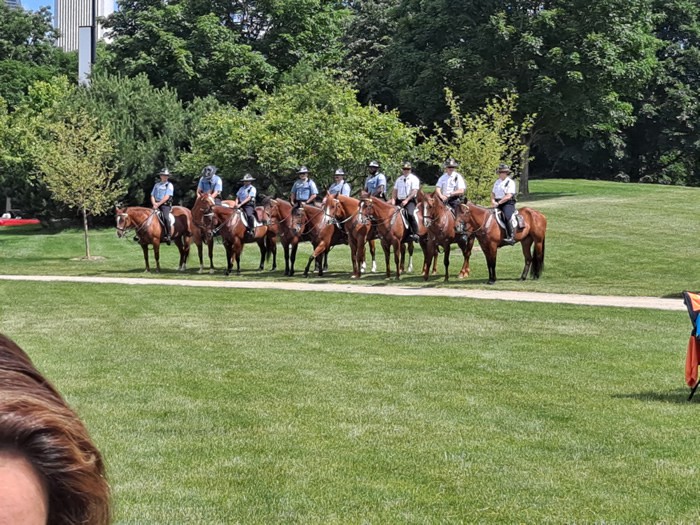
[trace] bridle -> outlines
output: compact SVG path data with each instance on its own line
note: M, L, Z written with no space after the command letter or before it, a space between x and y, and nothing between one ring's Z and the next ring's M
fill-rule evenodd
M117 213L117 224L116 228L118 232L120 232L125 236L128 230L133 229L128 226L121 228L118 226L119 222L119 218L123 220L125 224L128 222L135 222L129 215L127 212ZM157 210L154 209L144 221L136 228L134 233L138 236L139 232L140 232L149 225L152 218L155 214Z

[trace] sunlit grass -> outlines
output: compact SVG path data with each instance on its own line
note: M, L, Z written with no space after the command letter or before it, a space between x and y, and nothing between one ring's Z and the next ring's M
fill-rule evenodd
M437 298L409 298L240 290L219 290L0 282L0 330L17 340L80 413L107 459L118 523L278 523L611 522L615 523L690 522L696 521L695 403L687 404L682 374L689 322L685 313Z

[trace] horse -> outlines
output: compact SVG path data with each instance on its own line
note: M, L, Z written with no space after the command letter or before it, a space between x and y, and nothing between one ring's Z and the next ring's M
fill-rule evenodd
M150 272L148 245L152 243L156 267L156 272L160 272L160 247L163 230L161 223L157 216L157 211L151 208L137 207L117 208L116 207L116 223L117 235L120 239L125 236L128 230L134 230L135 238L142 248L145 262L145 271ZM171 214L175 221L173 239L178 248L180 255L178 271L185 271L190 248L193 225L190 210L180 206L172 206Z
M361 202L357 199L341 195L333 196L329 194L326 198L323 211L325 218L333 221L344 230L348 238L348 243L350 247L353 270L351 278L360 278L362 271L362 265L365 260L365 244L372 230L371 221L361 213ZM373 266L376 271L376 263L373 256Z
M231 274L234 258L236 262L236 273L240 275L240 258L244 244L255 241L259 244L261 240L266 244L268 236L268 227L266 223L253 228L254 234L252 238L247 234L247 229L243 221L243 212L236 208L212 205L210 200L207 204L199 204L204 217L211 213L212 236L215 232L220 232L224 246L226 250L227 263L226 276ZM257 208L256 213L263 209ZM205 227L209 223L205 222Z
M464 227L470 237L475 236L478 240L486 259L489 273L488 284L494 284L496 280L496 269L497 249L504 244L505 233L496 220L497 209L493 208L486 208L469 202L461 205L457 218L458 227ZM525 223L525 227L517 231L514 237L516 242L520 242L525 260L525 265L520 279L525 280L530 272L532 279L539 279L544 268L545 240L547 221L545 216L541 212L526 207L518 210Z
M292 220L292 215L293 207L291 203L282 199L267 199L263 202L268 208L268 212L270 216L270 222L269 227L275 228L278 235L284 251L285 263L285 276L294 276L294 267L298 245L302 232L296 229Z
M214 237L212 233L213 229L213 212L214 200L208 195L203 194L198 196L192 208L192 217L194 225L193 240L197 246L200 265L200 269L198 273L202 274L204 270L203 263L203 245L205 241L207 245L210 264L209 274L214 274L213 253ZM272 271L276 270L276 244L277 228L268 225L268 230L266 238L260 239L256 239L261 253L260 265L258 269L262 272L266 260L273 258ZM221 205L231 208L235 207L235 201L229 200L223 200Z
M315 259L320 278L327 268L327 255L331 247L341 244L347 244L347 236L336 225L335 221L325 215L323 209L307 205L299 208L292 213L292 219L293 230L300 233L301 240L309 240L314 248L305 268L304 277L308 277L311 264Z
M412 271L413 242L403 240L407 231L401 216L401 208L377 198L369 197L361 199L361 213L370 218L376 229L377 235L381 242L385 257L387 279L391 279L390 253L392 246L394 250L394 257L396 269L396 279L400 280L400 275L404 270L405 245L408 244L409 259L408 272ZM428 251L427 245L429 241L427 237L428 232L421 220L419 208L418 234L424 254Z
M475 237L469 237L461 232L457 232L455 216L450 208L432 192L431 194L424 194L421 203L423 223L429 231L432 240L429 244L429 254L424 261L423 272L424 280L428 281L430 261L433 255L437 258L437 247L442 246L444 253L443 261L445 269L444 282L449 281L449 258L452 244L456 242L463 253L464 259L463 265L458 275L460 279L470 276L469 261Z

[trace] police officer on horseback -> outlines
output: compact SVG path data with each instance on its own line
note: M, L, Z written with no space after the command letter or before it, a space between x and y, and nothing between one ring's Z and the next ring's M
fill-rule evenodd
M503 214L506 231L506 237L503 241L504 244L512 245L515 243L514 236L514 229L511 223L511 218L515 211L515 198L516 190L515 183L509 175L512 172L507 164L501 163L497 169L497 173L499 178L495 181L491 195L491 202L492 206L497 207Z
M243 185L238 191L236 195L236 207L245 213L248 223L246 232L248 236L253 237L255 236L255 202L257 192L256 188L251 183L256 179L249 174L245 174L242 179Z
M290 199L291 204L297 209L304 204L312 204L318 194L318 190L314 181L309 179L309 169L305 166L301 166L297 173L299 178L293 185L291 190Z
M406 212L409 228L409 233L408 238L413 241L418 241L418 226L414 214L416 206L416 199L417 193L420 188L420 182L417 176L412 173L412 167L410 163L405 162L402 167L402 174L396 181L394 185L390 202L393 205L399 204Z
M345 174L343 170L339 168L335 171L334 176L334 183L329 187L328 192L331 196L336 197L337 195L350 196L351 188L349 184L344 180Z
M380 166L377 161L373 160L368 165L369 175L365 183L364 188L370 197L378 197L385 200L387 182L386 177L383 173L379 172Z
M459 207L466 192L466 184L462 175L455 170L459 164L451 157L444 164L445 171L437 182L435 193L438 198L451 207L456 216Z
M221 205L222 182L221 178L217 175L217 167L210 165L202 169L201 175L197 189L197 196L208 195L213 198L216 205Z
M161 214L164 227L164 241L169 245L171 241L171 237L175 233L171 230L170 217L174 188L173 184L168 180L171 175L167 168L163 168L158 174L160 179L153 187L150 198L152 206L154 210L159 210Z

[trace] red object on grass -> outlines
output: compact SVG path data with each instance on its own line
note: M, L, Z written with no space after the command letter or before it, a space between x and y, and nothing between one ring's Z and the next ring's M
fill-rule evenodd
M11 219L0 219L0 226L18 226L29 225L40 224L40 221L37 219L15 219L9 218Z

